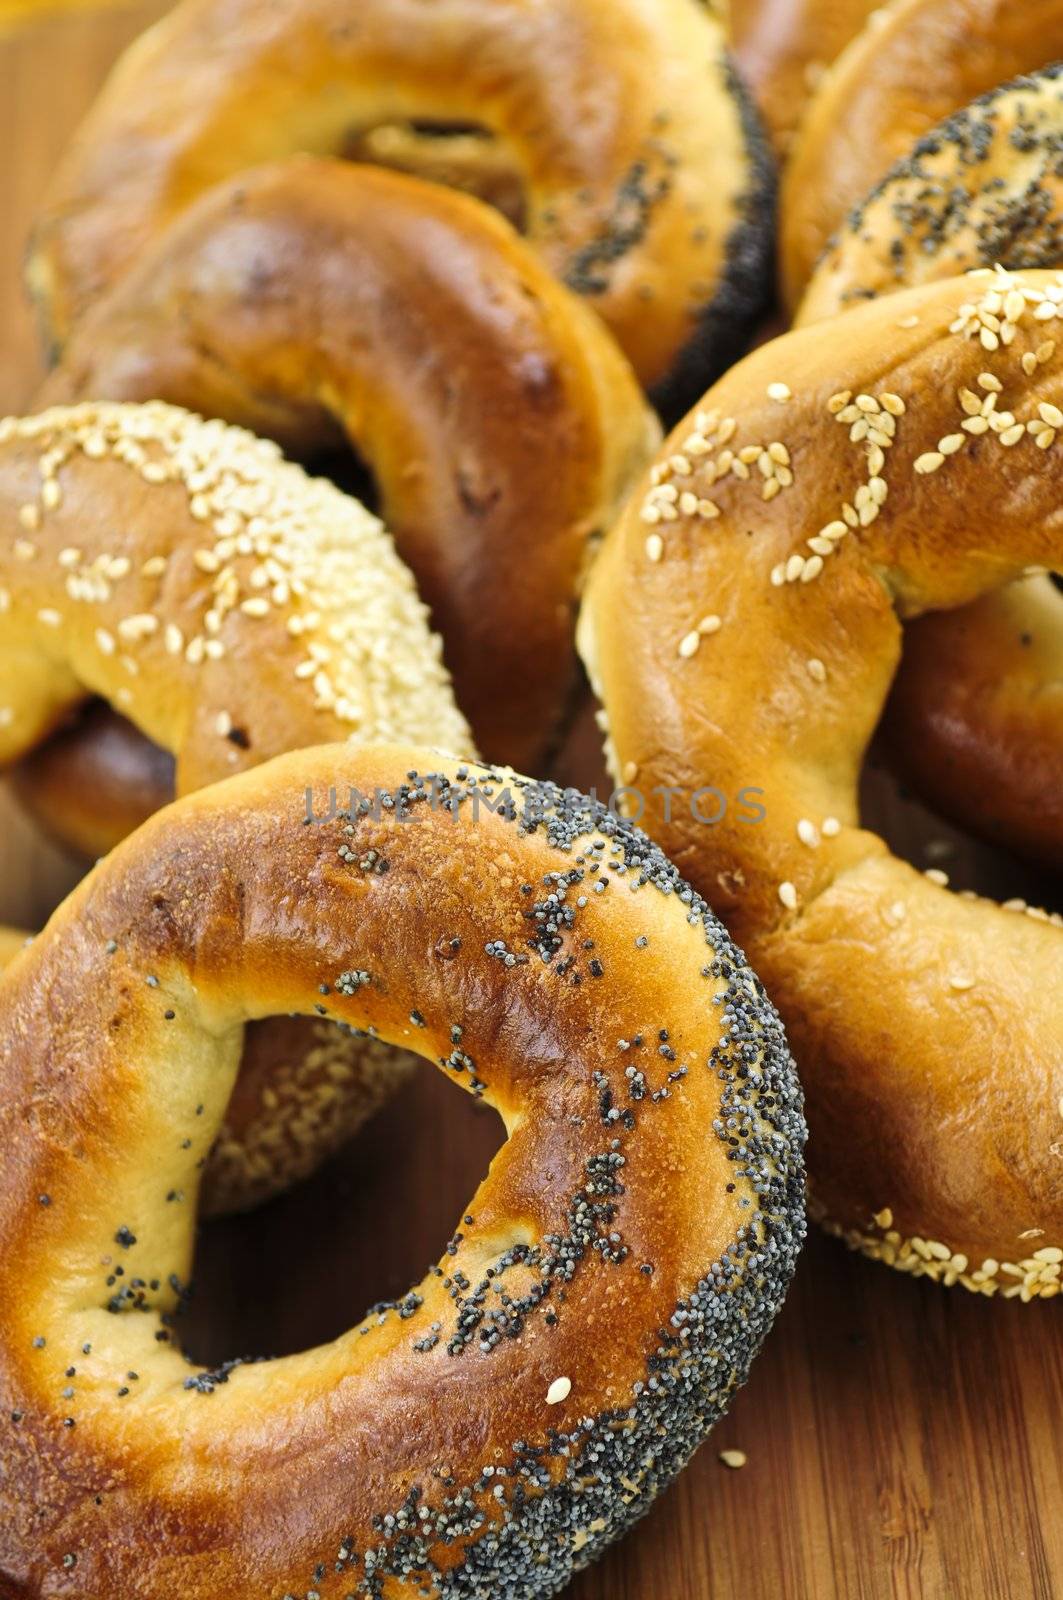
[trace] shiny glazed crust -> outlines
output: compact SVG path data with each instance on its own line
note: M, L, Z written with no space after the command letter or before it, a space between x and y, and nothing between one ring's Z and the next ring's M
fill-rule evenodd
M354 24L344 0L289 0L265 8L258 0L186 0L126 53L67 156L45 202L30 262L30 282L57 341L175 215L208 187L262 162L298 152L340 156L378 125L413 122L481 126L500 141L520 173L526 193L527 233L551 270L602 314L646 387L674 413L691 401L739 343L770 291L771 188L752 116L730 67L722 26L702 0L549 0L531 7L518 0L363 0Z
M381 524L352 500L281 460L275 447L220 423L204 423L173 407L86 404L0 424L0 768L30 754L90 694L106 700L175 760L176 788L182 794L288 750L341 738L388 739L404 732L460 749L472 746L411 579ZM379 1100L384 1080L374 1052L342 1042L330 1051L315 1025L304 1025L305 1049L288 1027L266 1026L222 1140L227 1154L212 1165L207 1200L212 1210L250 1203L308 1171L360 1123ZM265 1103L253 1086L276 1090L276 1105Z
M589 802L501 773L455 767L420 749L342 747L300 752L187 799L152 820L85 880L7 977L0 1027L0 1131L9 1154L0 1183L0 1411L15 1418L0 1436L0 1576L27 1598L245 1600L289 1594L405 1596L551 1595L649 1507L727 1404L779 1308L803 1233L803 1122L797 1080L777 1015L723 928L648 839ZM421 1054L500 1111L509 1133L438 1266L411 1293L328 1346L277 1361L206 1373L181 1359L176 1317L191 1258L197 1165L221 1118L248 1017L317 1010Z
M784 180L781 201L780 236L782 286L789 307L795 308L820 257L848 214L914 145L940 122L1003 83L1063 57L1063 0L1037 0L1037 4L1017 5L1011 0L901 0L876 14L834 65L809 109Z
M1063 276L979 274L894 295L846 314L844 339L808 327L765 346L725 377L665 445L657 468L609 538L592 575L580 625L580 646L607 710L615 770L650 798L645 824L700 891L711 895L765 980L789 1027L808 1096L813 1190L826 1217L891 1260L981 1290L1027 1297L1058 1292L1063 1228L1061 1072L1063 929L1047 920L960 898L889 854L882 840L859 827L856 778L900 657L902 619L960 606L1019 577L1028 565L1063 566L1054 451L1036 447L1045 412L1063 399L1063 361L1056 355L1027 367L1063 311ZM709 783L731 798L755 788L766 815L758 825L734 803L715 828L694 821L689 799ZM668 821L656 785L677 786ZM1002 330L993 351L980 338L992 318Z
M79 326L40 402L161 399L250 428L307 457L333 447L344 431L375 479L382 514L441 634L458 701L485 756L523 766L536 764L558 732L577 677L573 632L578 590L592 549L661 436L632 372L598 318L552 277L505 220L473 199L414 179L328 159L294 158L218 185L182 215Z

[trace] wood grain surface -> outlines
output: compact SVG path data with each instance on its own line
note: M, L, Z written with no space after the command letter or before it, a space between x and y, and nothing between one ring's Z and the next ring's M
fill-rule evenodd
M644 1525L568 1591L578 1600L1049 1600L1063 1594L1063 1323L1059 1300L1041 1305L989 1302L889 1273L813 1236L783 1318L729 1417ZM340 1333L374 1300L400 1293L436 1258L501 1137L501 1124L426 1066L359 1140L315 1180L255 1215L204 1229L187 1340L201 1359L292 1351ZM164 7L136 0L95 10L69 3L50 10L17 0L9 22L0 7L0 339L0 410L28 406L38 374L34 328L18 282L22 250L34 203L68 136L116 52ZM40 921L76 872L43 845L0 794L0 920ZM958 844L948 865L961 886L986 883L1023 893L1016 874ZM929 824L913 808L890 802L890 835L923 865ZM564 756L566 777L594 779L594 736L585 728ZM724 1447L746 1451L747 1465L735 1472L720 1463Z

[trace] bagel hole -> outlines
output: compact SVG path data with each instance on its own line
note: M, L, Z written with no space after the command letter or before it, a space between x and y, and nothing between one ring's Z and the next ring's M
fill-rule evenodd
M427 119L415 119L381 123L371 128L353 131L344 146L343 155L352 161L368 163L451 187L472 195L497 209L522 233L527 226L527 198L521 171L504 144L486 127L478 123Z
M374 472L353 444L337 430L335 439L300 459L300 463L310 475L327 479L344 493L354 498L375 515L382 515L381 495Z
M314 1176L253 1212L199 1223L191 1297L176 1329L188 1357L209 1368L236 1357L292 1355L332 1340L359 1323L373 1304L402 1297L441 1257L506 1134L500 1117L492 1108L455 1089L440 1072L425 1062L347 1145Z
M1048 911L1063 911L1063 877L1022 859L1003 846L977 839L927 805L894 770L882 741L876 738L865 762L860 785L861 824L882 835L892 852L922 873L932 869L947 874L950 887L957 892L970 891L1002 903L1015 897Z

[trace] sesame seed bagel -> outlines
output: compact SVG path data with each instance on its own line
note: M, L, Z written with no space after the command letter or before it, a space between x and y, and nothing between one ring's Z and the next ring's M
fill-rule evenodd
M821 255L849 213L914 145L946 118L1002 84L1063 57L1063 0L1038 0L1019 6L1012 0L898 0L873 16L827 74L804 119L785 178L781 199L780 238L781 276L784 295L791 310L795 309Z
M1063 567L1053 450L1039 450L1026 422L1063 397L1062 360L1025 363L1063 311L1063 275L1035 271L1025 276L984 273L918 288L848 312L843 327L800 329L762 348L726 376L666 444L656 468L607 541L592 574L579 629L581 648L608 714L613 770L647 797L646 825L701 893L710 893L760 973L788 1025L808 1095L813 1191L820 1213L872 1254L904 1270L1026 1299L1058 1293L1063 1227L1059 1158L1063 1143L1063 924L957 895L890 854L884 841L859 825L857 778L900 656L903 619L963 605L1018 578L1029 564ZM759 790L764 819L731 809L719 821L709 785L725 795ZM978 336L1000 296L1002 337L990 352ZM978 394L986 431L965 431L967 394Z
M291 1595L551 1596L647 1509L726 1407L777 1312L803 1236L802 1100L781 1026L759 983L712 913L643 834L584 797L489 769L459 767L421 749L342 746L299 752L186 799L147 824L84 881L7 978L0 1024L0 1127L9 1156L0 1179L0 1408L14 1419L0 1442L0 1576L24 1595L203 1600ZM274 1012L314 1014L322 1003L335 1021L416 1051L499 1111L509 1133L441 1260L415 1288L327 1346L275 1361L204 1370L181 1357L177 1315L192 1260L197 1164L224 1112L246 1020ZM317 825L304 824L308 785Z
M626 361L598 317L554 279L503 217L464 195L416 179L328 159L296 157L214 187L176 221L79 325L41 401L164 399L270 436L301 455L321 453L344 431L375 477L383 516L440 632L455 691L481 750L491 759L534 766L558 734L578 677L573 637L577 594L593 540L610 522L659 441L660 430Z
M355 501L282 460L275 445L169 406L86 403L0 424L0 769L32 753L85 699L96 695L126 716L142 734L173 757L176 789L183 794L288 750L343 738L428 738L461 750L472 745L413 584L382 525ZM385 1077L377 1049L339 1040L318 1024L301 1024L302 1050L289 1024L269 1023L265 1039L256 1039L209 1178L207 1197L212 1210L253 1202L308 1171L343 1139L379 1100Z
M870 14L881 4L879 0L777 0L733 0L730 9L730 38L740 71L755 100L778 157L785 160L807 104L825 70L864 26Z
M904 653L883 723L896 762L927 799L946 815L987 839L1049 866L1063 866L1063 599L1049 579L1036 576L980 599L969 607L918 619L907 629ZM824 320L847 307L907 285L944 278L961 269L998 264L1015 269L1063 265L1063 67L1056 66L994 90L926 135L851 215L816 269L798 312L798 325ZM1051 406L1040 409L1027 424L1039 448L1052 449L1063 414ZM1050 328L1042 344L1023 358L1031 368L1055 355ZM984 429L980 397L971 397L964 427ZM987 324L984 338L991 345L998 333Z
M210 186L261 162L299 152L341 156L373 127L411 122L484 129L508 151L523 183L527 236L554 273L600 312L657 402L677 414L741 346L770 289L771 183L754 116L731 69L721 22L702 0L442 0L363 0L353 25L346 0L285 0L266 9L256 0L185 0L127 52L71 148L44 204L29 263L30 283L56 342L176 214Z

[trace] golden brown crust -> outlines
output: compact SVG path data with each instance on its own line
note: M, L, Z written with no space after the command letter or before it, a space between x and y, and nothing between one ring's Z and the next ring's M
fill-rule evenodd
M296 158L219 185L186 211L79 326L40 402L161 399L250 428L308 456L334 445L339 425L374 476L383 516L441 634L459 702L488 758L533 766L557 735L577 677L572 632L578 591L591 549L659 440L659 429L630 369L599 320L555 280L503 218L467 197L411 178L331 160Z
M526 781L476 768L470 780L428 751L344 746L301 752L187 799L150 822L85 880L6 981L0 1032L0 1354L0 1528L0 1577L34 1600L170 1600L262 1600L262 1596L552 1594L640 1514L680 1467L740 1383L784 1293L804 1227L801 1098L778 1018L724 931L654 846L598 807L538 791L539 824L525 811ZM217 1127L234 1077L243 1023L271 1011L313 1013L323 1003L330 1015L421 1053L500 1111L510 1133L438 1266L412 1292L328 1346L279 1361L209 1373L181 1359L174 1319L191 1262L197 1163ZM303 825L306 786L326 819L329 790L391 793L397 805ZM516 814L493 810L506 787ZM366 868L370 849L390 870Z
M1007 81L1063 57L1063 0L1040 0L1036 6L1014 4L1012 0L902 0L877 14L837 61L809 109L784 180L781 204L781 277L786 301L793 310L832 234L894 164L909 153L916 141L953 113Z
M90 695L107 699L175 761L176 786L182 794L281 752L338 738L388 738L398 729L465 749L471 745L413 583L381 525L353 501L280 460L273 445L163 405L83 405L0 425L0 767L31 754ZM302 1024L306 1039L298 1051L287 1029L269 1029L223 1144L255 1149L246 1201L301 1174L359 1124L380 1099L380 1064L350 1047L351 1070L337 1105L314 1027ZM213 1162L206 1203L213 1209L239 1198L237 1164L231 1150ZM261 1155L267 1136L277 1157L269 1183Z
M740 71L750 87L779 159L786 159L806 106L828 68L852 39L857 36L881 0L730 0L730 36Z
M1063 869L1063 597L1048 579L1035 576L956 611L918 619L906 627L904 651L882 725L896 764L923 796L943 814L993 843L1015 850L1041 865Z
M174 216L206 188L260 162L299 152L338 155L374 126L406 122L482 126L512 154L525 184L528 235L553 272L600 311L646 386L687 405L766 295L771 206L753 127L730 68L722 26L701 0L552 0L530 8L516 0L446 0L427 9L419 0L364 0L354 27L344 0L289 0L265 9L255 0L186 0L127 53L68 154L45 204L30 265L30 280L58 340Z
M887 1207L899 1237L931 1241L946 1257L1022 1265L1031 1233L1050 1252L1062 1245L1058 1039L1063 1036L1063 934L1057 925L955 897L899 860L859 825L856 780L900 656L901 619L959 606L1018 577L1028 564L1063 565L1053 463L1026 426L1063 397L1063 362L1054 357L1028 371L1022 357L1040 347L1063 305L1063 278L1034 272L1023 278L986 274L921 288L847 313L844 340L802 329L753 354L710 391L702 416L682 424L596 562L581 620L581 648L607 708L615 766L652 796L656 785L677 785L670 822L658 797L647 806L647 826L702 891L712 895L764 977L790 1028L809 1097L813 1180L819 1204L836 1223L865 1235ZM715 828L696 823L690 793L709 782L731 797L755 787L766 815L756 826L735 805ZM978 395L978 423L967 413L968 395ZM991 498L993 519L976 514Z

